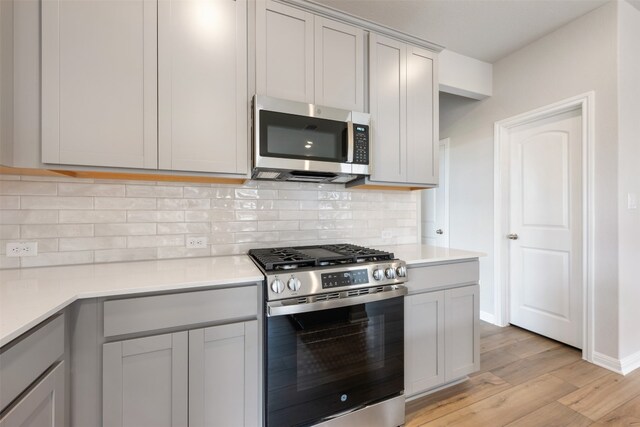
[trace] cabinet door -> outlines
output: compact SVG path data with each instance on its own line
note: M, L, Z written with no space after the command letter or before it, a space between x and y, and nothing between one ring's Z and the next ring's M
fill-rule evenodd
M467 375L480 369L479 338L479 285L473 285L445 291L445 344L446 364L445 381L451 381Z
M160 0L158 4L159 163L160 169L227 173L246 173L248 164L247 152L248 148L247 43L247 0Z
M436 55L426 50L411 46L407 46L407 182L422 184L438 184L439 160L438 154L439 148L437 126L438 115L436 105L438 93L435 62Z
M405 298L405 394L409 396L420 393L444 383L445 379L444 354L445 349L444 330L444 291L439 291L409 296Z
M371 181L398 182L406 182L407 175L406 164L407 160L406 137L406 45L398 41L374 34L370 34L370 63L369 67L370 101L373 171L371 175Z
M0 427L63 427L66 425L65 418L65 381L64 362L61 362L38 382L16 403L10 408L0 420Z
M42 0L42 161L46 163L141 168L157 168L157 2L152 0L104 1L78 1Z
M189 423L191 427L220 426L255 426L260 424L258 368L258 343L257 321L225 325L189 331Z
M296 101L314 103L314 43L313 39L314 35L313 15L305 11L269 0L257 0L256 7L256 88L258 94L266 95Z
M103 423L104 427L141 426L167 427L187 426L188 422L187 406L188 392L188 338L187 331L103 344Z
M356 111L364 111L364 101L363 97L364 85L364 73L363 69L364 55L364 30L321 17L315 17L315 104Z

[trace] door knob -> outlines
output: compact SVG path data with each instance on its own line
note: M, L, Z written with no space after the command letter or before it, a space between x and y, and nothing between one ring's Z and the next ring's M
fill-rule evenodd
M441 234L445 234L444 233L442 229L437 229L436 232L436 234L443 235Z
M513 233L507 235L507 238L511 240L516 240L520 237L517 234Z

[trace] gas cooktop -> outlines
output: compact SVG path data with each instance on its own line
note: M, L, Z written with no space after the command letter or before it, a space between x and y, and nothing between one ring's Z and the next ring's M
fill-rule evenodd
M297 269L307 267L321 267L391 260L395 259L393 253L372 249L350 244L335 244L331 245L323 245L253 249L249 250L249 254L265 272Z

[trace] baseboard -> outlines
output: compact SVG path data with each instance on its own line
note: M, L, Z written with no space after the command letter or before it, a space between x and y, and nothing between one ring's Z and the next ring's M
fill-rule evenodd
M483 311L480 311L480 320L496 325L495 319L495 315L494 314Z
M620 360L621 370L623 375L626 375L636 369L640 368L640 351L635 353Z
M621 362L620 360L601 353L595 352L594 350L593 355L592 363L612 371L616 373L624 375L622 368Z

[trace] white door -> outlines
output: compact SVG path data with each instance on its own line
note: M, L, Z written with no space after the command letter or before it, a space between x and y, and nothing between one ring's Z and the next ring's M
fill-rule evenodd
M422 207L422 240L425 244L442 247L449 247L449 187L448 170L449 148L449 138L440 141L439 172L439 187L432 189L422 191L421 199Z
M510 323L579 348L582 344L582 155L581 115L579 109L532 122L512 129L509 135L510 159L510 235L504 238L510 238L509 260Z

